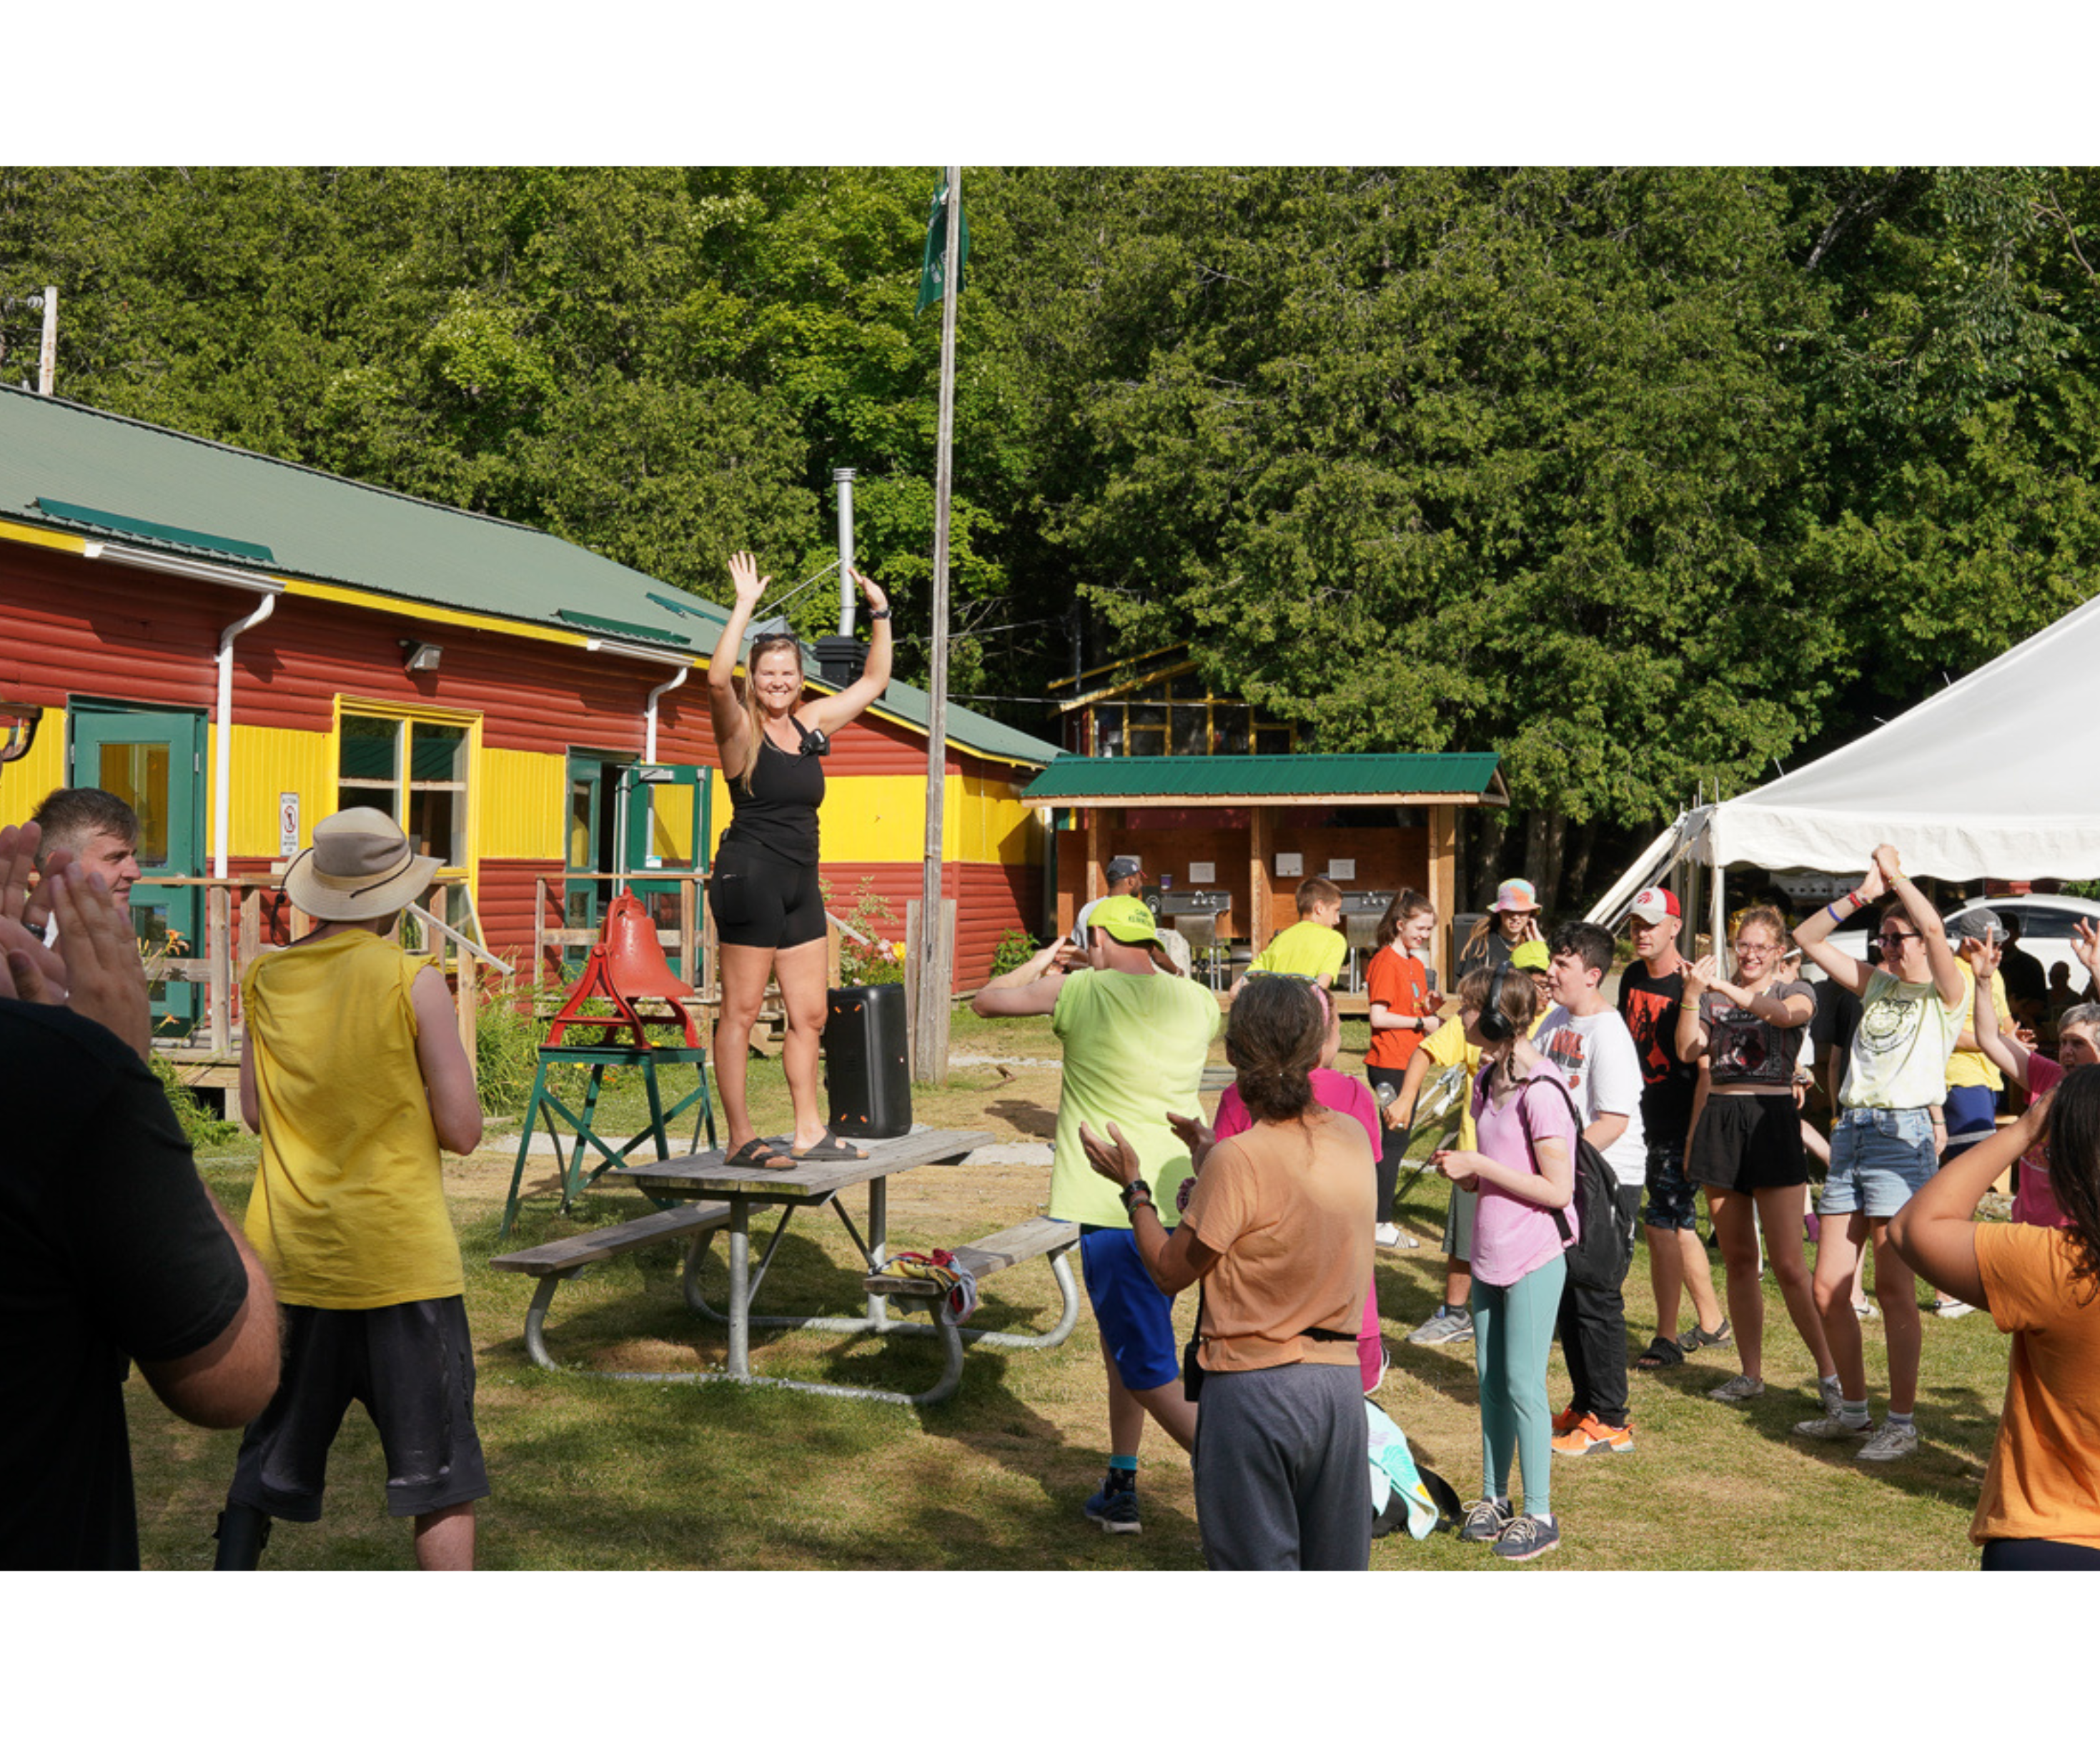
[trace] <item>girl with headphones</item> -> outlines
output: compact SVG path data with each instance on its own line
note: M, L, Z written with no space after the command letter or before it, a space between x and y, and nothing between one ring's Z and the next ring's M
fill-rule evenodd
M1573 1207L1575 1120L1564 1097L1531 1093L1538 1084L1563 1082L1558 1070L1525 1036L1540 1010L1540 989L1532 976L1506 962L1493 970L1471 973L1460 984L1461 1015L1467 1040L1483 1052L1471 1102L1479 1145L1476 1151L1442 1151L1433 1159L1439 1173L1479 1197L1473 1226L1471 1296L1483 1437L1483 1488L1480 1500L1467 1506L1460 1540L1489 1543L1495 1555L1521 1563L1558 1547L1561 1532L1551 1511L1551 1417L1546 1367L1565 1277L1564 1245L1554 1213L1563 1212L1573 1239L1580 1236ZM1521 1469L1525 1508L1515 1515L1508 1491L1512 1464Z

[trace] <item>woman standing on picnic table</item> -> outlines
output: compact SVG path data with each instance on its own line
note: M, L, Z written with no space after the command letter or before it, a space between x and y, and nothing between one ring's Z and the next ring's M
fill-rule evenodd
M1489 976L1484 1003L1476 979L1462 983L1460 1019L1467 1037L1482 1054L1470 1102L1479 1148L1437 1151L1432 1163L1454 1185L1478 1195L1471 1237L1470 1296L1483 1441L1482 1495L1467 1507L1458 1539L1489 1544L1495 1556L1523 1563L1559 1546L1561 1529L1551 1511L1551 1421L1546 1367L1567 1274L1565 1251L1581 1234L1573 1201L1576 1116L1562 1074L1527 1037L1540 1011L1540 988L1529 974L1506 963ZM1525 1507L1516 1514L1509 1494L1512 1466L1521 1471Z
M2100 1067L2073 1067L2014 1125L1968 1151L1937 1173L1890 1219L1886 1238L1904 1261L1939 1289L1988 1311L2000 1331L2012 1335L2006 1396L1970 1535L1983 1549L1983 1569L2100 1569ZM1983 1196L2015 1160L2045 1153L2062 1225L2053 1228L1972 1220Z
M825 796L822 760L832 735L860 715L888 686L893 669L890 613L884 592L863 574L854 577L867 601L874 633L859 680L803 708L804 675L799 640L790 633L765 635L751 643L740 692L735 679L739 645L770 578L760 575L751 553L739 552L728 561L735 601L708 667L708 689L713 733L732 799L732 817L718 844L708 891L718 937L721 1005L712 1054L722 1098L730 1167L785 1172L798 1160L864 1159L863 1151L840 1142L825 1126L816 1069L827 997L827 914L818 884L818 807ZM783 1063L794 1114L793 1133L784 1150L757 1136L751 1123L746 1092L750 1041L770 977L778 981L787 1022Z
M1365 1126L1319 1103L1312 1079L1327 1030L1320 1007L1306 983L1276 977L1249 984L1229 1015L1225 1049L1252 1124L1222 1142L1198 1117L1168 1115L1199 1176L1179 1225L1170 1236L1158 1219L1132 1146L1113 1122L1106 1140L1082 1124L1081 1140L1094 1169L1121 1188L1140 1255L1154 1281L1167 1295L1202 1282L1197 1359L1202 1373L1193 1456L1195 1502L1205 1559L1211 1569L1367 1569L1370 1541L1368 1424L1355 1344L1373 1260L1374 1160Z
M1735 1406L1762 1395L1763 1300L1758 1225L1791 1320L1815 1362L1823 1402L1832 1411L1838 1395L1836 1369L1817 1309L1802 1225L1807 1172L1794 1075L1804 1033L1815 1010L1811 986L1783 975L1788 930L1779 911L1759 905L1744 913L1737 923L1733 979L1722 979L1714 955L1705 956L1688 969L1675 1035L1679 1057L1698 1061L1708 1093L1695 1119L1687 1159L1688 1177L1705 1187L1726 1269L1726 1291L1740 1371L1708 1392L1710 1398Z

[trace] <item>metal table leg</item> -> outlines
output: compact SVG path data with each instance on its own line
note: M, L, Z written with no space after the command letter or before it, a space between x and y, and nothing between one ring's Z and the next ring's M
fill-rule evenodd
M879 1269L887 1259L886 1176L878 1176L868 1181L868 1237L867 1255L871 1269ZM885 1296L871 1292L867 1298L867 1318L870 1327L879 1332L888 1330L889 1321Z
M728 1373L739 1380L750 1379L748 1258L751 1201L744 1196L731 1197L727 1255L730 1271Z

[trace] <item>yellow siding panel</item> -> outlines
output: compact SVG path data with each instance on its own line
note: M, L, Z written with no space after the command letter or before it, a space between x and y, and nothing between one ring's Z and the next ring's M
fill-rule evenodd
M51 791L63 785L68 718L64 709L47 706L37 728L33 747L25 757L0 768L0 824L14 825L28 821L35 806Z
M278 859L280 854L280 796L289 792L299 796L299 834L302 845L311 842L314 825L336 809L333 739L329 733L236 724L232 730L229 855L235 859ZM205 769L206 825L214 823L215 805L210 796L216 774L217 726L208 724Z
M565 821L565 760L562 755L519 751L485 746L482 748L479 854L484 859L562 861Z
M911 862L923 859L925 794L923 777L851 777L829 779L819 815L823 853L826 861L866 863ZM726 825L728 809L725 790L718 799L717 825Z

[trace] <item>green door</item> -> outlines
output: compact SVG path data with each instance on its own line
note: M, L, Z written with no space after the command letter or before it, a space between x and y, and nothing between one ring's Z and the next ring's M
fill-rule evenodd
M625 766L617 778L624 873L632 890L647 904L661 929L677 926L679 886L685 878L703 878L707 870L711 811L712 769L704 765L645 764Z
M155 883L202 877L205 854L203 765L206 725L202 714L190 711L75 705L71 712L68 768L70 786L100 788L126 801L139 816L141 829L137 858L142 873L130 896L135 930L149 956L165 948L183 958L203 957L203 888ZM157 1035L187 1035L199 1014L201 987L188 982L164 981L152 991Z

